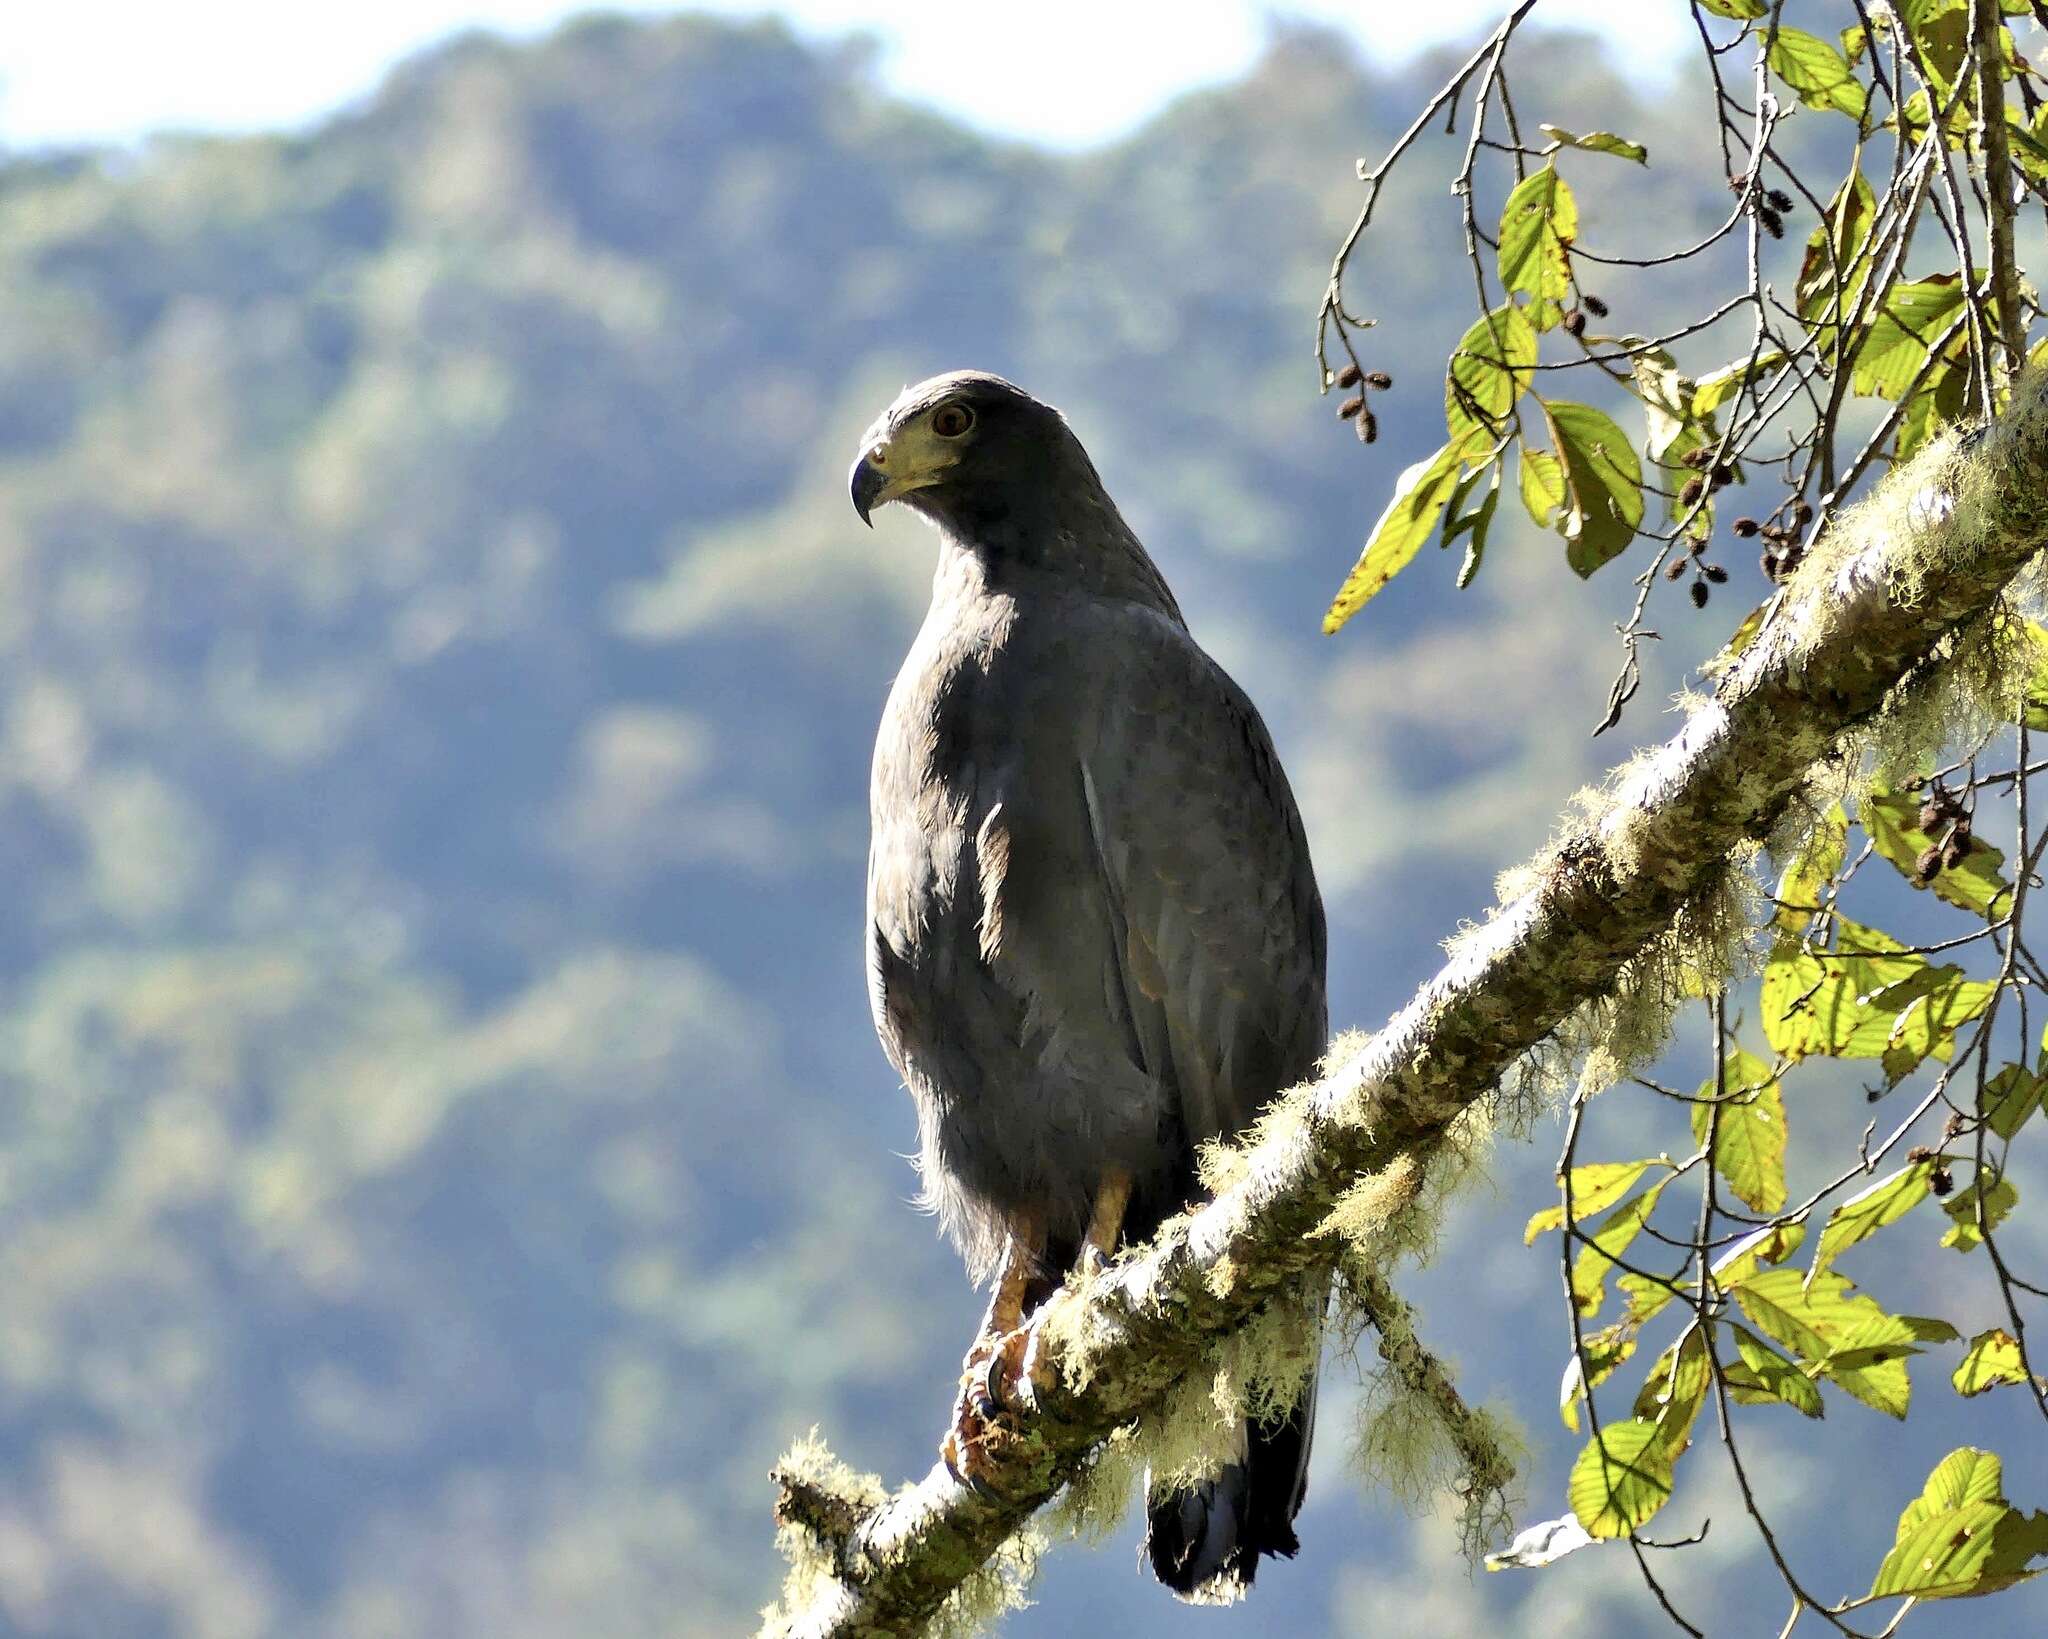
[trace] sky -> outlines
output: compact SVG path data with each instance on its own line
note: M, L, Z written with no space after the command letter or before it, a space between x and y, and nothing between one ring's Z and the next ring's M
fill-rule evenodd
M262 0L99 0L93 4L15 5L0 32L0 145L16 149L80 143L128 143L161 128L235 131L298 126L369 92L388 68L413 51L462 28L487 27L517 36L536 35L585 7L546 0ZM1254 60L1275 13L1338 25L1379 61L1398 62L1435 43L1472 40L1502 14L1502 0L1192 0L1037 0L1025 7L974 0L791 0L772 6L711 2L695 9L737 16L774 10L815 36L869 30L883 40L882 76L891 89L997 131L1066 147L1118 136L1180 91L1231 77ZM1646 59L1667 58L1689 38L1686 7L1632 0L1631 46ZM1543 0L1534 19L1559 24L1613 16L1616 0ZM677 7L620 0L606 9L653 14Z

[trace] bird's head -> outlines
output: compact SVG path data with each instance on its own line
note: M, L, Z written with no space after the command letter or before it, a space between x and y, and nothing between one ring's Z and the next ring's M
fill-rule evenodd
M1009 518L1044 502L1066 461L1086 458L1059 413L998 375L961 370L937 376L905 389L864 435L849 478L853 506L865 523L879 506L900 499L943 525Z

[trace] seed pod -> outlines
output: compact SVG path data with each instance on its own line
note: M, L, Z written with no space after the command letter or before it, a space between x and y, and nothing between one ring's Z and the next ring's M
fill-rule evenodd
M1782 213L1789 213L1794 207L1794 202L1791 196L1780 189L1773 188L1767 192L1766 198L1771 207Z
M1937 1151L1925 1145L1915 1145L1908 1149L1905 1159L1909 1165L1915 1165L1933 1158Z
M1727 583L1728 573L1724 567L1714 564L1705 564L1702 568L1702 572L1708 581L1717 585Z
M1696 609L1704 609L1708 604L1710 596L1709 588L1705 582L1700 580L1696 580L1691 584L1690 591L1691 600Z
M1782 219L1775 210L1765 206L1758 209L1757 218L1765 230L1774 240L1783 238L1784 226Z
M1562 326L1566 332L1575 337L1582 336L1585 328L1585 316L1581 309L1574 307L1566 312L1562 321Z
M1931 834L1943 823L1946 817L1946 811L1937 787L1937 792L1930 793L1923 802L1918 814L1918 825L1921 830Z
M1929 1176L1928 1183L1931 1193L1938 1197L1946 1197L1953 1190L1953 1179L1951 1170L1943 1163L1934 1167Z
M1731 466L1724 464L1713 467L1712 482L1715 488L1723 487L1732 482L1735 476Z
M1682 459L1682 464L1689 468L1698 469L1705 467L1711 459L1711 451L1703 445L1688 451Z
M1806 500L1800 499L1793 504L1792 515L1794 526L1802 532L1813 517L1814 509Z
M1682 556L1674 559L1665 567L1664 573L1667 580L1675 582L1686 574L1688 567L1688 560Z
M1730 526L1732 531L1737 537L1746 538L1757 536L1760 531L1760 526L1756 518L1745 516L1736 518Z
M1695 476L1686 480L1680 491L1680 502L1688 506L1698 501L1705 491L1705 480L1701 477Z
M1781 560L1774 551L1767 549L1760 554L1759 565L1766 578L1776 585L1782 574Z
M1596 317L1604 318L1608 315L1610 310L1607 303L1598 296L1590 294L1582 294L1581 303L1586 310Z
M1377 434L1377 424L1376 417L1368 411L1358 417L1359 436L1362 442L1369 444L1375 441Z
M1942 846L1941 857L1944 868L1953 869L1961 865L1970 853L1972 844L1969 832L1959 824L1950 834Z
M1357 386L1362 378L1362 373L1356 364L1347 364L1337 373L1336 384L1339 388L1347 389Z
M1966 812L1962 812L1952 801L1950 807L1955 816L1954 821L1954 833L1962 838L1967 844L1973 832L1973 824L1971 816Z
M1915 885L1924 888L1930 884L1942 868L1942 854L1939 848L1930 845L1916 857L1912 879Z
M1369 373L1365 378L1367 385L1376 390L1384 391L1393 388L1393 379L1389 373L1383 370L1376 370Z
M1339 407L1338 412L1340 418L1348 420L1360 414L1364 408L1364 400L1362 396L1355 396L1345 400Z

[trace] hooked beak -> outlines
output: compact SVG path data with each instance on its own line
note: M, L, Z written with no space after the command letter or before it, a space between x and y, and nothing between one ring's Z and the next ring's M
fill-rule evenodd
M887 500L888 477L870 458L869 454L863 454L853 465L850 476L850 493L854 509L863 522L872 528L871 514L873 509Z

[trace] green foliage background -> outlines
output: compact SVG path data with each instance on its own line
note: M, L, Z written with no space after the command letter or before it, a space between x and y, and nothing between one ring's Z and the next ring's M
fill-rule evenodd
M813 1419L863 1468L922 1471L977 1303L909 1208L909 1110L870 1039L857 959L866 757L875 711L923 601L929 546L908 522L859 531L842 492L853 436L904 379L967 362L1005 370L1066 407L1210 643L1266 706L1303 796L1333 916L1336 1017L1370 1025L1435 964L1434 944L1610 751L1585 743L1613 657L1596 642L1618 612L1556 572L1556 542L1504 524L1472 592L1413 573L1332 642L1315 622L1398 470L1440 444L1442 358L1467 325L1425 164L1389 192L1407 247L1372 263L1372 362L1396 376L1372 451L1333 431L1307 359L1308 320L1356 187L1351 170L1435 78L1370 75L1324 37L1284 31L1247 81L1184 101L1120 145L1065 158L991 141L880 97L861 46L802 44L777 27L588 20L530 49L470 38L411 63L363 107L299 137L159 141L137 155L17 155L0 165L0 1296L0 1632L94 1637L727 1634L773 1591L766 1464ZM1323 1462L1296 1565L1271 1573L1231 1631L1471 1631L1632 1631L1646 1616L1618 1550L1532 1578L1467 1581L1448 1527L1358 1496ZM1473 1396L1504 1399L1536 1430L1531 1495L1555 1499L1576 1449L1550 1422L1565 1352L1550 1258L1518 1247L1551 1165L1543 1147L1503 1155L1499 1196L1473 1198L1417 1298ZM1775 1480L1840 1518L1842 1585L1860 1584L1941 1439L1831 1445L1825 1478L1790 1435ZM1123 1546L1054 1560L1023 1631L1176 1632L1183 1615L1133 1572ZM1550 40L1543 116L1681 147L1688 110L1629 90L1584 42ZM1755 1611L1735 1521L1702 1555L1710 1609L1737 1623ZM1627 168L1604 160L1574 182L1588 227L1626 233ZM2032 1632L2046 1607L2027 1589L1972 1613L1982 1634ZM1706 183L1661 195L1675 240L1726 210Z

